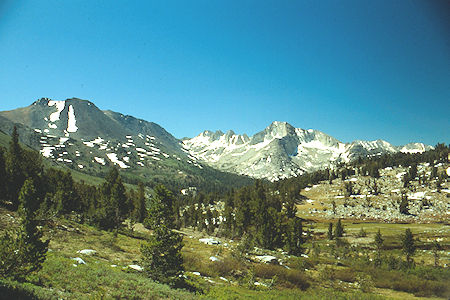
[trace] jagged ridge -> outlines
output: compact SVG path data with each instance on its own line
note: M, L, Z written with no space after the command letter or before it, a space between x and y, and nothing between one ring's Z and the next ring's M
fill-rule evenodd
M413 143L398 147L394 146L384 140L368 141L355 141L351 143L344 143L318 130L295 128L288 123L275 121L262 131L250 137L246 135L239 135L230 130L225 134L220 131L213 132L205 131L193 138L183 140L184 147L188 150L191 155L206 163L218 169L259 178L267 178L271 181L299 175L305 172L330 167L339 163L346 163L355 158L379 155L386 153L405 152L414 153L423 152L433 147L419 143Z

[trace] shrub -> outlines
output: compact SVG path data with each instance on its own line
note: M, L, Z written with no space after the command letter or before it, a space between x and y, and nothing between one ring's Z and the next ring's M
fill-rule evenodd
M374 286L374 284L370 275L363 273L361 273L356 276L356 280L361 291L364 292L368 293L371 292Z
M355 282L357 279L357 277L355 273L352 269L339 269L334 271L334 278L338 279L345 282Z
M307 278L304 273L298 270L292 269L288 269L281 266L266 264L256 264L254 267L254 271L256 276L264 279L271 279L276 277L280 283L285 285L288 287L295 287L299 288L303 290L307 289L310 285Z

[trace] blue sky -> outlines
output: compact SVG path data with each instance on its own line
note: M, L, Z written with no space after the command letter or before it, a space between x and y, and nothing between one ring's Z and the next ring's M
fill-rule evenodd
M253 134L263 129L273 121L286 121L296 127L321 130L345 142L357 139L384 139L396 145L417 141L433 144L450 141L450 35L449 10L444 1L244 1L92 1L24 1L0 0L0 111L29 105L38 98L47 97L58 100L74 97L91 100L102 109L110 109L158 123L178 138L191 137L206 129Z

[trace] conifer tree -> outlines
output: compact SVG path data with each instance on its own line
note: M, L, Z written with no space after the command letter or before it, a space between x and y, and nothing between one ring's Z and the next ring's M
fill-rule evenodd
M73 211L79 210L79 200L75 191L74 184L71 173L69 171L65 172L60 171L57 179L56 186L57 186L55 195L54 196L55 203L57 207L57 212L64 214L69 213Z
M382 237L380 229L379 228L375 236L374 240L376 247L378 251L381 251L383 247L384 239Z
M6 194L7 180L8 180L6 172L5 157L4 149L1 146L0 148L0 202L1 204L2 200L6 200Z
M138 185L137 199L135 200L134 211L134 218L135 218L137 222L143 222L146 216L147 211L146 208L146 201L144 184L141 182L139 182Z
M22 155L23 151L19 144L19 136L15 125L12 134L12 138L9 144L9 149L6 162L6 169L8 178L9 178L7 186L8 186L8 193L9 199L12 203L12 207L15 211L18 208L19 204L18 198L20 189L25 181L25 176L22 169L21 165L22 159Z
M96 222L100 228L107 230L115 229L117 232L122 223L129 214L131 206L126 195L126 191L119 173L117 169L113 167L106 177L106 181L100 189L101 197L97 209L95 219L96 217Z
M300 218L295 217L290 219L289 219L285 233L286 237L284 242L286 251L290 254L298 256L303 253L304 249L303 250L303 245L304 241L302 236L303 232L302 222Z
M403 214L409 214L409 210L408 207L409 203L407 195L403 193L402 196L402 198L399 207L399 212Z
M328 240L332 240L334 236L333 235L333 224L334 223L330 222L328 228L328 232L327 234Z
M341 219L339 219L337 223L335 228L334 235L337 238L339 238L343 236L344 232L344 228L341 222Z
M381 251L383 247L384 240L382 237L380 229L379 228L375 236L374 241L375 245L377 249L377 257L375 261L375 264L379 266L380 264L381 266Z
M404 234L402 237L402 249L406 256L406 260L409 265L412 261L412 256L415 254L416 248L414 241L413 235L410 229L408 229L410 228L406 229Z
M439 244L437 240L435 240L432 245L432 250L434 258L434 266L437 267L439 266L439 260L440 258L439 251L443 249L442 248L440 244Z
M153 231L152 235L145 243L141 245L142 263L144 270L149 277L160 282L170 284L178 287L182 282L181 276L183 271L183 260L181 254L181 250L183 246L181 235L172 231L173 225L173 218L169 206L171 194L164 186L158 186L155 190L155 195L152 200L147 219L147 223Z
M32 179L27 179L20 191L19 196L19 214L21 218L21 226L17 233L6 232L0 239L0 275L7 277L11 277L15 279L22 279L32 272L40 270L45 259L48 248L49 241L42 241L43 234L37 226L36 213L38 201L35 187Z

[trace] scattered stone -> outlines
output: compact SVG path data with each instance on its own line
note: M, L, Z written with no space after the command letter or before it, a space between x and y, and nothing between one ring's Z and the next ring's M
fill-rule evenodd
M277 258L273 256L267 255L264 255L260 256L255 256L255 259L260 262L267 263L277 264L279 263Z
M92 249L85 249L77 251L77 253L83 254L86 255L92 255L97 253L97 251Z
M142 272L144 270L141 266L137 265L133 265L135 264L132 265L128 265L128 268L130 268L134 270Z
M76 258L72 258L70 259L74 260L79 264L86 264L84 260L83 259L79 257L74 257Z
M199 239L200 242L210 245L219 245L220 243L220 241L218 241L212 238L203 238Z

